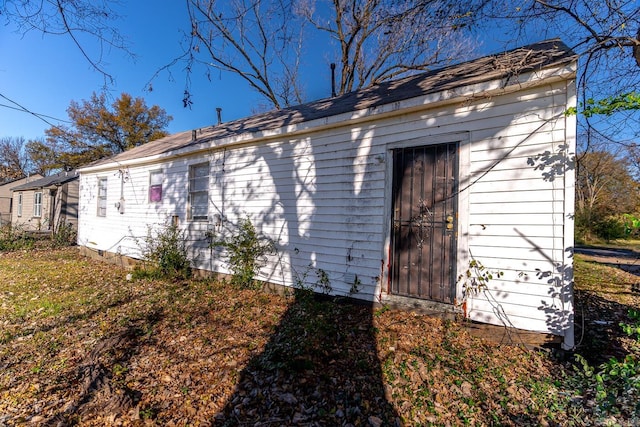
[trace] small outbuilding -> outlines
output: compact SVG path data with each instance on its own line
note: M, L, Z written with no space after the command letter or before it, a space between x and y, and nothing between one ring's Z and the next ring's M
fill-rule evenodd
M314 102L169 136L81 168L78 241L84 251L133 258L140 256L139 241L149 228L174 222L184 231L195 268L222 273L231 271L221 248L208 243L235 232L240 221L248 217L259 232L274 243L276 249L261 270L260 280L285 287L308 286L335 295L344 295L373 302L392 303L458 313L475 321L552 334L560 338L565 348L574 347L572 289L574 176L576 117L564 113L576 104L575 87L576 57L560 40L551 40Z
M79 176L76 170L65 171L49 176L39 178L11 188L12 194L12 225L27 231L50 232L56 233L59 226L71 226L76 230L78 218Z

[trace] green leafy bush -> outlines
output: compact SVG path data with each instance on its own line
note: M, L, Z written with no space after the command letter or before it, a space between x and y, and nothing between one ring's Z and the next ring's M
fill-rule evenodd
M578 372L578 377L581 381L584 394L594 397L599 413L603 416L622 414L627 418L640 418L640 360L636 354L630 354L620 361L614 357L596 367L591 366L584 357L576 354L576 358L579 363ZM640 312L632 310L628 313L632 323L620 323L621 328L630 336L634 336L638 344L640 344Z
M73 225L69 223L65 224L64 223L60 223L55 231L52 236L53 245L56 247L71 246L76 244L77 233Z
M173 279L185 279L190 277L192 273L191 268L191 261L188 256L184 232L180 230L178 226L174 224L166 224L158 229L155 229L151 226L147 226L147 233L145 237L141 238L134 238L141 252L143 262L143 268L138 268L135 272L136 277L146 276L157 277L161 277Z
M639 345L640 343L640 311L631 309L628 313L630 320L634 323L619 323L625 333L630 336L635 338Z
M0 228L0 251L9 251L34 248L35 238L20 227L14 227L9 224Z
M228 259L232 273L232 283L241 287L252 288L258 287L255 277L266 262L266 255L274 253L276 247L271 240L263 236L259 235L249 217L240 220L236 232L226 239L211 242L211 247L222 247L226 249L226 256Z
M313 296L317 291L325 295L329 295L334 291L328 274L324 269L314 267L313 263L310 262L302 274L298 274L298 272L294 270L295 282L294 286L296 290L296 294L298 298L313 298ZM309 276L314 271L317 278L315 282L310 283ZM358 291L356 287L354 293ZM356 275L356 280L359 282Z
M637 238L640 234L640 218L633 214L623 214L622 217L624 221L625 225L625 232L627 237Z
M602 219L596 223L594 229L598 237L602 238L608 241L616 239L622 239L627 237L627 228L623 217L619 216L609 216Z
M634 214L628 214L628 213L612 215L606 215L599 213L592 213L589 215L577 213L575 222L576 238L577 241L583 243L599 239L602 239L607 241L619 239L637 238L640 237L640 219Z

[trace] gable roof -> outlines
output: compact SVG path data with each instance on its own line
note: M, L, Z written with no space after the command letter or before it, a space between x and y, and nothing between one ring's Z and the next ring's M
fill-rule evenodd
M72 170L70 171L64 171L57 174L41 178L18 186L11 188L11 191L21 191L51 187L59 186L63 184L79 178L78 171Z
M36 173L31 175L18 178L15 178L0 182L0 187L2 187L10 185L15 185L16 182L23 180L27 180L29 181L39 179L43 177L41 175Z
M156 140L111 157L99 160L80 169L113 164L125 161L166 154L214 140L248 134L273 130L355 111L375 108L401 101L471 85L507 78L505 85L518 83L517 79L510 80L522 73L567 65L576 60L577 56L560 39L552 39L498 54L492 55L431 71L387 82L332 98L328 98L292 107L271 111L253 116L199 129L181 132Z

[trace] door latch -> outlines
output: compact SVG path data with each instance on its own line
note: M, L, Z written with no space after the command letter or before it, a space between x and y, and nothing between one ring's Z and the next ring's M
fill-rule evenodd
M453 215L447 215L446 220L446 228L447 230L451 230L453 229L453 225L454 219Z

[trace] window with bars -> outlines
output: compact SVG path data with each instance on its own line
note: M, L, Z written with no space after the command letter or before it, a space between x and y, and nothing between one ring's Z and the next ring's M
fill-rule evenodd
M209 176L209 162L189 166L189 198L188 202L189 206L189 219L196 221L206 221L208 218L208 198Z

